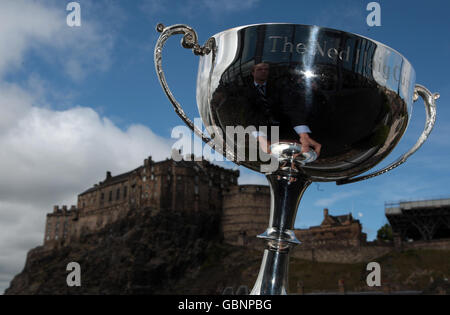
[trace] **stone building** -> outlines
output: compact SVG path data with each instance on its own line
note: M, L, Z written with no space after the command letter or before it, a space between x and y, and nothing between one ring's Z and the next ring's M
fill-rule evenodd
M222 225L223 233L225 242L230 244L244 246L257 241L256 236L262 233L267 229L269 221L270 195L270 190L268 186L254 185L242 185L231 187L228 191L224 193Z
M66 205L61 207L55 206L54 207L53 213L47 214L45 233L44 245L47 244L67 243L70 242L71 234L70 234L73 221L77 220L78 214L79 213L75 206L73 206L68 210Z
M239 172L219 167L204 160L200 161L184 161L176 162L171 159L155 162L150 158L144 160L143 165L129 172L114 176L108 171L104 180L78 195L77 206L72 206L69 211L65 205L61 208L55 205L53 213L47 214L44 245L48 247L67 245L71 240L78 239L82 234L98 230L124 216L130 211L140 208L165 209L173 209L179 211L221 211L224 192L233 187L237 187Z
M155 162L149 156L142 165L131 171L114 176L108 170L105 179L78 195L77 205L70 208L54 206L54 212L47 215L44 244L47 248L66 245L86 234L100 229L124 216L135 209L147 208L153 211L168 209L179 211L189 211L220 212L222 216L221 224L224 241L229 244L241 246L260 247L264 243L255 237L264 232L268 227L270 211L270 187L261 185L238 185L239 172L223 168L204 161L175 161L171 159ZM366 243L366 237L358 220L354 220L351 214L340 216L331 216L325 208L323 221L320 226L312 227L306 230L295 230L296 237L303 242L302 248L316 248L339 245L346 246L359 246Z
M294 231L298 239L302 242L301 247L305 248L338 247L354 247L363 246L366 244L367 234L362 232L362 226L359 220L354 219L351 213L347 214L348 215L334 216L330 215L328 209L324 209L324 217L320 226L314 226L307 229L299 229Z

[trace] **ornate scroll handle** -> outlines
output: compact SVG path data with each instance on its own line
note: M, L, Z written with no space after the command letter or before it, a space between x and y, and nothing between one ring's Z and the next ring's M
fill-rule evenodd
M195 30L188 26L179 24L166 27L162 24L158 24L156 30L161 33L156 45L154 53L154 59L156 71L161 85L164 91L171 102L177 114L188 126L197 135L206 143L216 150L220 149L213 146L213 142L212 139L205 135L187 116L181 106L175 98L168 86L162 67L162 51L165 43L170 36L178 34L182 34L184 35L181 41L181 45L185 48L192 49L195 55L207 55L215 48L215 42L214 38L210 38L202 48L198 43L198 38Z
M414 102L418 100L419 96L424 99L426 114L426 120L424 129L421 135L416 143L409 151L394 162L388 166L380 170L370 174L359 177L353 178L348 178L337 181L337 185L347 184L371 178L385 173L397 167L402 164L413 154L420 148L427 139L433 128L435 123L436 117L436 100L440 98L439 93L431 93L428 89L421 85L417 84L415 87L413 100Z

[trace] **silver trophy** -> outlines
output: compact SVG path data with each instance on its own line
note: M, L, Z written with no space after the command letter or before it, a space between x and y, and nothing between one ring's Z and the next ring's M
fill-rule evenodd
M409 61L396 51L374 40L347 32L315 26L288 24L261 24L237 27L212 36L203 46L199 46L196 32L187 25L164 26L159 24L156 29L161 33L156 46L154 56L156 71L162 87L182 120L209 145L235 163L265 174L271 187L271 204L269 228L258 237L265 240L267 244L259 274L251 294L256 295L270 295L287 294L289 251L299 243L293 231L296 214L302 195L311 182L335 181L339 185L351 183L377 176L393 169L406 161L426 140L434 126L436 115L435 102L440 96L415 83L415 72ZM199 112L209 136L188 118L168 87L162 68L162 50L167 39L174 34L182 34L182 47L191 49L200 58L197 81L197 100ZM405 132L411 117L413 104L420 96L424 99L426 114L425 128L416 144L405 154L390 165L370 174L359 176L372 168L389 155ZM235 142L236 130L243 130L245 135ZM256 142L256 155L253 148Z

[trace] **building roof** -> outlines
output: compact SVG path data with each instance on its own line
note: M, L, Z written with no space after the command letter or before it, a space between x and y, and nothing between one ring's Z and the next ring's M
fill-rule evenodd
M103 182L101 182L97 185L95 185L87 190L78 195L81 196L91 192L95 191L100 188L112 185L126 181L133 172L139 170L140 167L131 171L114 176L111 176L110 172L107 172L107 176Z
M450 205L450 199L445 199L426 200L418 201L404 201L393 203L385 203L385 213L387 216L392 215L401 215L403 211L407 210L422 209L427 209L432 210L438 208L448 208Z
M401 236L402 239L407 239L420 240L418 239L429 240L443 238L448 238L450 235L450 199L445 199L426 200L416 201L405 201L385 204L385 214L394 232Z
M228 169L217 165L212 163L207 160L196 161L194 156L192 156L192 160L190 161L183 160L176 162L175 162L178 166L191 168L192 167L198 167L199 169L200 170L206 174L208 172L205 170L205 166L207 167L211 167L234 175L239 176L239 170Z
M351 221L353 218L351 213L350 213L346 215L334 216L328 215L337 223L341 223L341 224L348 221Z
M354 220L351 213L350 213L346 215L341 215L337 216L327 215L325 216L323 222L322 220L321 226L326 225L341 225L347 222L359 222L359 220Z
M152 166L153 165L163 164L169 162L175 163L178 167L195 168L202 173L207 174L205 167L212 167L219 170L224 171L235 176L239 176L239 171L235 170L227 169L211 163L207 160L197 161L193 160L189 161L182 160L177 162L172 159L167 159L157 162L152 162ZM111 174L108 170L105 180L97 184L78 195L81 196L95 191L100 188L112 185L126 181L134 171L139 171L145 166L139 166L139 167L131 171L114 176L111 176Z

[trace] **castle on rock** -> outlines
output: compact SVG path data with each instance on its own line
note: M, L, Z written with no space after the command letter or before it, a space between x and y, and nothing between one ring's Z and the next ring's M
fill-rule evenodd
M197 211L215 213L219 211L221 215L221 225L224 241L232 245L249 246L257 242L256 235L263 233L268 226L270 202L270 190L268 186L260 185L238 185L239 172L214 165L205 160L196 161L192 155L191 159L176 161L172 159L156 162L150 157L144 160L143 164L135 169L126 173L114 176L108 171L104 180L78 195L76 206L55 206L52 213L47 214L44 242L44 248L50 249L68 245L82 236L99 230L125 216L134 209L147 209L155 212L167 210L186 211ZM314 245L339 241L343 244L358 246L365 242L365 235L358 220L354 220L351 215L333 217L325 210L322 225L305 230L295 230L297 237L306 244Z

